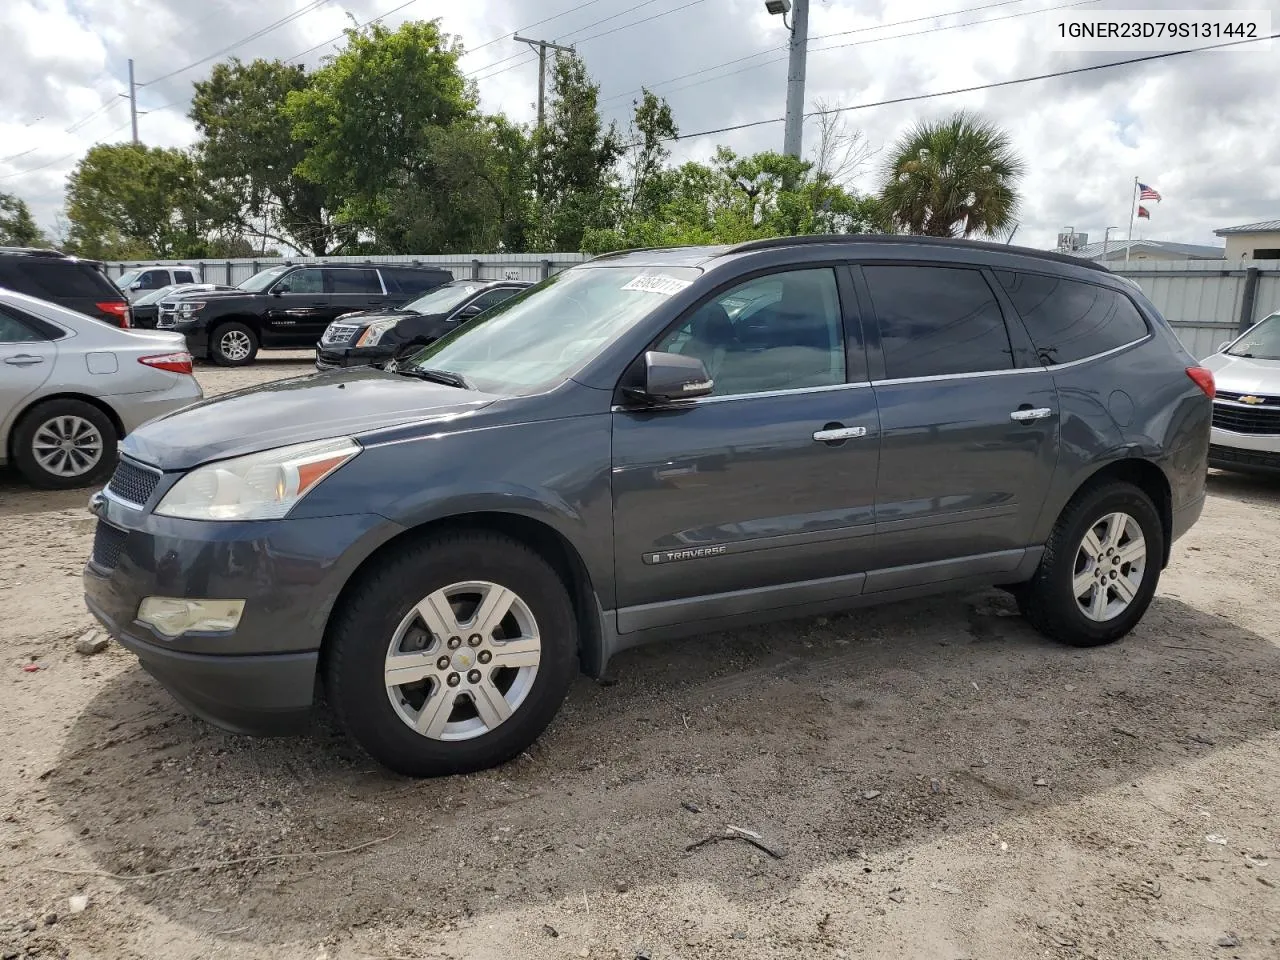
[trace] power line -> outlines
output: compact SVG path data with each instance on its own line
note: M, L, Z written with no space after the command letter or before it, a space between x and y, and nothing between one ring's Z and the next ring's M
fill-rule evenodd
M42 170L78 156L81 151L76 151L47 162L40 165L0 176L0 180L6 180ZM129 120L108 132L107 137L131 125Z
M922 30L808 50L809 54L896 39L906 38L1050 12L1054 10L1095 3L1100 0L1075 0L1069 3L958 24L943 25ZM752 54L648 85L641 88L604 98L599 102L606 103L632 96L646 89L653 89L762 56L775 51L788 49L785 44ZM1003 6L1025 0L1001 0L1001 2L954 11L929 17L922 17L811 37L809 42L879 29L883 29ZM788 58L783 56L673 89L666 92L673 93L784 61Z
M660 2L660 0L642 0L644 1L627 10L622 11L603 18L576 29L560 39L568 40L574 35L625 15L641 9L654 3ZM523 51L484 66L475 69L464 75L470 77L518 58L525 56ZM685 7L677 7L658 16L664 16L668 13L672 13ZM506 70L504 70L487 76L495 76ZM511 69L522 64L514 64L509 69ZM703 0L692 0L695 3L703 2ZM683 6L690 6L692 3L687 3ZM527 59L521 62L529 62ZM620 27L619 29L623 29L626 27ZM595 39L593 37L585 39ZM577 42L587 42L584 40ZM487 79L487 77L480 79Z
M1026 77L924 94L915 95L809 112L805 118L830 115L888 105L892 105L1008 86L1111 68L1165 59L1198 52L1236 46L1280 37L1280 32L1265 36L1227 42L1190 49L1170 51L1157 54ZM662 138L663 142L678 141L783 122L785 117L772 118ZM628 147L640 145L638 141L624 146Z
M233 44L218 50L182 67L138 85L143 86L155 84L216 59L244 45L304 16L330 1L331 0L313 0L304 7L261 28Z
M496 43L532 29L546 23L593 5L602 0L588 0L560 13L552 15L534 23L523 26L512 32L488 40L467 51L463 55L465 56Z
M406 0L408 1L367 21L356 25L353 29L359 30L396 13L419 1L417 0ZM283 62L290 62L295 61L320 48L342 39L348 34L344 29L343 33L315 45L287 59Z

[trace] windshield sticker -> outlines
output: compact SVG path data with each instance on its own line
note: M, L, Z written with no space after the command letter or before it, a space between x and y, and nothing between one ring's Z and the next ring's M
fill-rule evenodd
M692 282L673 277L659 274L645 274L637 277L623 286L621 290L653 293L665 296L671 296L690 286Z

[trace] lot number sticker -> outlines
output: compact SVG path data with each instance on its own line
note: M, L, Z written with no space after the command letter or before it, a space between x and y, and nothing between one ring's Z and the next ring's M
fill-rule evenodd
M664 296L671 296L690 286L692 282L677 278L658 274L646 274L637 277L622 287L623 290L658 294Z

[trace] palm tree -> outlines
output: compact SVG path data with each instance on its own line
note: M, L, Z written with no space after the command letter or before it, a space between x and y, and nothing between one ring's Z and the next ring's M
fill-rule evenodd
M886 168L879 199L885 218L896 228L911 234L945 237L991 236L1009 231L1019 201L1014 188L1023 173L1024 163L1013 151L1009 135L991 122L963 110L940 122L920 121L896 143Z

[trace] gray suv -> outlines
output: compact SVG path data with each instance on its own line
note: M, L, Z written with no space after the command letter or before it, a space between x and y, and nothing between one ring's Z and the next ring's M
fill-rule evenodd
M1080 647L1109 643L1130 632L1148 607L1173 542L1197 520L1204 502L1213 384L1140 291L1097 266L1064 256L1006 246L904 237L811 237L605 255L555 276L386 369L360 368L281 381L212 400L143 426L124 440L120 468L91 505L100 520L84 579L89 609L187 707L223 728L270 734L300 728L322 695L351 736L382 764L413 777L477 770L524 751L553 718L578 668L600 678L614 654L643 642L950 590L1005 586L1032 624L1051 637Z

